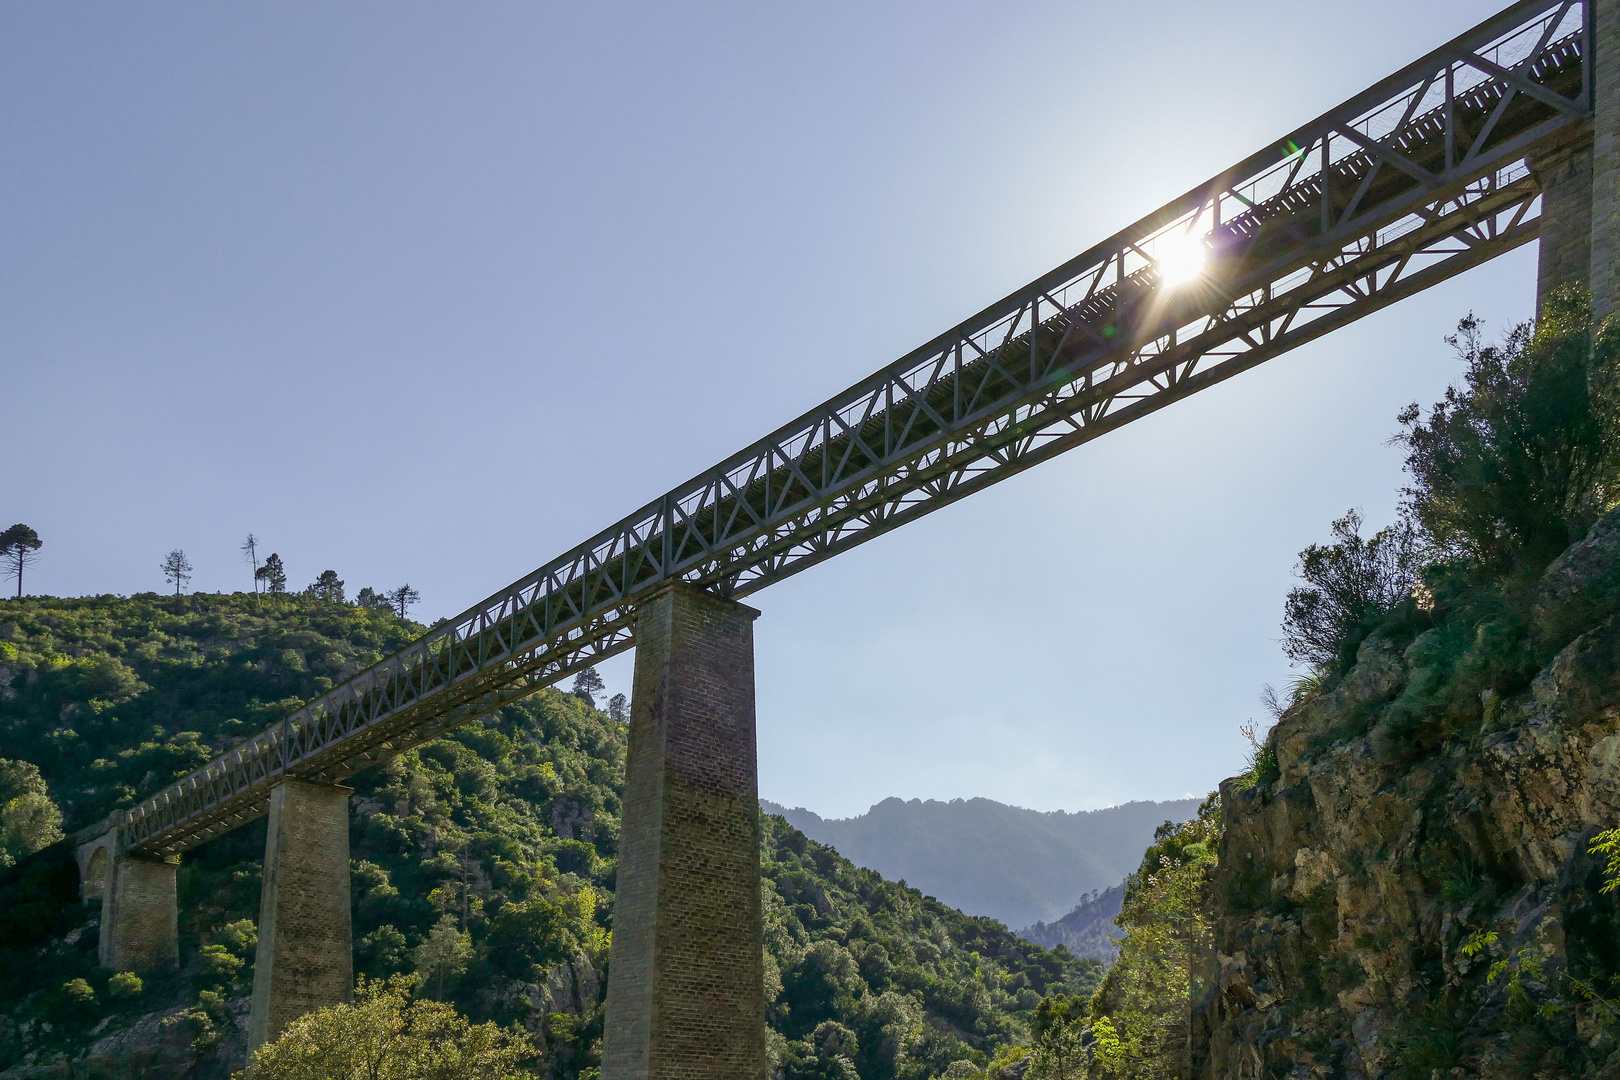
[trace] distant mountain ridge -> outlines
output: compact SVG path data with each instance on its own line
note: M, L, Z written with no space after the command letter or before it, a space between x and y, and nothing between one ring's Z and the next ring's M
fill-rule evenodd
M1125 937L1126 932L1113 921L1122 908L1125 886L1121 884L1100 892L1094 891L1086 896L1066 915L1052 923L1038 922L1017 932L1023 939L1047 948L1063 945L1076 957L1095 959L1111 965L1119 953L1118 941Z
M1085 894L1114 887L1136 869L1156 827L1167 820L1180 821L1193 818L1200 800L1140 801L1094 811L1034 811L982 798L945 801L889 798L873 806L866 814L846 819L826 819L809 810L761 800L762 809L781 816L810 838L833 847L853 862L909 884L968 914L991 916L1012 927L1058 922L1073 910Z

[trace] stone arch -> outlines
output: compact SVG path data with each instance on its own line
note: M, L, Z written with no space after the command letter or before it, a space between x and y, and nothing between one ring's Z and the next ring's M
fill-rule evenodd
M112 833L79 846L76 855L79 872L79 887L81 899L87 901L103 899L109 886L114 853L113 848L114 839Z
M80 889L82 899L88 901L102 898L106 883L107 873L110 862L106 846L100 844L92 853L81 876Z

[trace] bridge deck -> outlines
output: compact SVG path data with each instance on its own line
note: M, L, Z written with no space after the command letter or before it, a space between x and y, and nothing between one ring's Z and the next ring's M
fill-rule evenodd
M1122 231L642 509L132 809L122 827L132 848L176 853L266 812L269 790L282 774L328 782L339 780L632 645L637 599L676 576L728 596L741 597L1537 237L1539 189L1528 161L1581 138L1590 130L1591 73L1584 7L1573 0L1524 0ZM1190 236L1202 247L1203 272L1185 284L1166 280L1164 262Z

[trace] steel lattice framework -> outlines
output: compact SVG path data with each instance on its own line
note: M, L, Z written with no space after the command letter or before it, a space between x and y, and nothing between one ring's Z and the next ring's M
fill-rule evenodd
M1529 163L1590 133L1590 13L1576 0L1524 0L1028 285L548 564L131 810L121 828L126 845L153 852L175 853L266 812L269 791L282 775L334 782L633 645L637 601L676 578L731 596L743 596L1538 237L1540 187ZM1171 277L1192 251L1198 272L1182 283Z

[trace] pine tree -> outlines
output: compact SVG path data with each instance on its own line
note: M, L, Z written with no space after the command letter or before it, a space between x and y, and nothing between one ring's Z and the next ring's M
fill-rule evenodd
M193 567L182 550L177 548L172 550L165 558L160 567L164 574L167 581L175 585L175 594L179 597L183 585L191 579Z
M16 595L20 598L22 594L23 573L26 567L37 560L36 552L43 545L36 531L27 525L19 523L10 527L0 534L0 556L6 560L8 571L16 577L17 583Z
M322 599L340 603L345 601L344 586L344 581L338 578L334 570L329 569L322 572L317 579L310 587L315 596Z
M266 582L269 594L280 595L286 592L287 577L284 566L278 553L271 553L256 573L256 577Z
M406 583L383 594L385 598L401 619L407 618L410 606L420 601L420 593Z
M571 691L574 696L592 708L596 708L595 695L602 692L605 688L605 684L594 668L587 668L577 675Z

